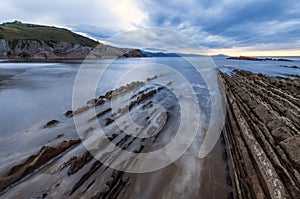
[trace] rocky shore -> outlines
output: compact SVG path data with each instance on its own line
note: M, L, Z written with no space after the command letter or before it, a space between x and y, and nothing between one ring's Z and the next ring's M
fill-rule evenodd
M140 174L128 173L112 169L98 160L82 144L82 140L101 140L93 124L97 119L104 130L107 138L118 147L136 153L151 151L162 146L173 137L172 130L178 123L177 117L179 109L171 103L176 99L167 88L149 83L159 77L155 76L146 80L129 83L94 99L89 100L86 104L76 110L70 110L65 113L62 119L54 119L40 126L38 140L42 136L47 136L49 140L34 152L10 164L0 171L0 197L12 198L101 198L196 198L200 196L206 198L297 198L300 194L300 117L300 79L273 78L245 71L237 71L232 76L221 74L227 97L227 115L222 136L211 153L203 161L194 155L198 148L194 152L192 147L178 160L166 167L157 171ZM128 135L118 128L115 120L119 119L124 128L130 128L128 118L124 115L127 110L131 110L131 118L143 126L134 130L140 133L155 134L148 139ZM128 105L121 105L114 113L110 106L110 101L136 89ZM86 119L83 124L83 134L79 136L74 128L73 119L75 115L87 115ZM116 161L121 154L103 155L104 160ZM166 110L152 109L158 101L165 106ZM89 118L89 113L94 107L97 115ZM156 125L149 121L149 109ZM104 149L107 145L103 141Z
M233 198L299 198L300 194L300 88L300 79L271 78L260 74L256 74L246 71L236 71L235 75L231 76L222 74L227 96L227 117L223 133L226 141L227 151L229 158L230 171L232 175Z

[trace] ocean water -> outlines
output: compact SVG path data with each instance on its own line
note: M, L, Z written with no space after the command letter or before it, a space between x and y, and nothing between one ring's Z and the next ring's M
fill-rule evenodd
M276 76L281 77L288 77L292 78L296 75L300 75L300 57L274 57L274 59L281 58L292 60L291 62L283 61L258 61L236 60L229 60L223 57L214 57L213 59L216 64L220 69L223 72L230 74L232 74L232 73L234 69L251 71L255 73L261 73L269 76L276 77ZM293 66L297 66L299 68L293 68Z
M33 125L42 121L46 122L54 117L58 119L66 111L72 109L72 94L74 82L77 72L82 63L79 61L72 62L52 63L14 63L0 62L0 76L9 76L9 78L2 82L0 89L0 102L1 106L0 119L1 135L11 135L24 132ZM127 81L144 80L148 77L161 74L159 71L152 71L148 69L152 63L167 65L178 69L183 74L188 75L191 82L196 79L200 79L195 73L191 72L193 68L191 67L182 60L178 60L171 58L164 59L164 58L156 59L153 58L149 59L120 59L115 61L104 74L97 88L96 95L104 94L115 87L116 82L127 72L138 66L143 66L144 70ZM99 61L103 64L110 64L111 60L108 59ZM91 65L92 70L97 70L97 66ZM88 90L89 85L86 86Z
M81 65L81 61L74 61L55 63L14 63L0 61L0 75L10 77L1 83L0 92L0 103L1 107L0 118L1 135L11 135L24 132L33 125L39 122L45 122L55 117L59 119L65 111L72 109L72 94L75 76L78 70ZM202 77L197 72L190 63L183 59L175 57L169 57L167 58L151 58L129 59L118 59L112 63L109 59L100 61L105 64L110 64L109 68L105 72L96 90L96 95L104 94L108 91L114 88L118 80L128 72L138 66L143 66L143 70L134 75L136 76L128 79L128 83L135 78L135 80L142 80L155 74L160 75L159 68L150 68L153 64L165 66L172 68L183 75L191 84L195 90L199 93L204 86ZM291 66L300 66L300 57L292 57L293 62L269 61L254 61L228 60L223 57L214 57L213 60L217 67L223 72L231 74L234 69L242 70L246 70L271 76L292 77L296 75L300 75L300 68L291 68ZM202 63L204 58L200 57L193 59ZM98 70L95 68L91 70Z

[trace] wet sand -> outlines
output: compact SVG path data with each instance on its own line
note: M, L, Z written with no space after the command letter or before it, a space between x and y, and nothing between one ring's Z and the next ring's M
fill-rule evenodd
M200 198L230 198L233 192L231 177L229 169L229 161L227 153L225 141L222 134L219 140L213 149L204 160L202 176L201 177L201 185L199 193Z

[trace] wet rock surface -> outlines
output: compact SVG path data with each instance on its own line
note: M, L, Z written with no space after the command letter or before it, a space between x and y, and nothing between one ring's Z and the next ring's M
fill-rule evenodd
M299 136L300 132L300 79L271 78L260 74L256 74L246 71L236 71L235 75L229 76L225 74L221 74L225 87L227 98L227 118L225 124L224 133L230 161L230 170L234 189L233 198L299 198L300 194L300 140Z
M182 157L164 168L157 171L137 174L116 170L103 163L108 160L113 162L122 157L122 153L104 153L99 157L95 158L96 152L88 149L83 141L100 142L102 150L106 150L109 142L119 148L135 154L151 152L161 148L171 141L176 134L179 124L180 108L176 96L172 93L171 88L152 83L158 76L148 78L145 82L139 81L129 83L94 99L86 100L86 104L74 110L65 112L59 119L59 125L54 125L56 121L49 121L47 126L52 128L38 128L40 136L48 135L50 141L20 162L18 161L8 165L0 175L0 197L7 198L145 198L196 198L200 195L217 198L224 195L228 197L231 183L230 178L226 178L227 172L225 168L227 164L222 157L222 145L218 145L213 154L209 156L209 160L202 166L202 160L198 158L198 146L189 148ZM74 118L82 116L81 133L74 131L72 135L70 128L74 128ZM103 141L95 124L96 122L101 126L107 139ZM128 103L123 103L122 98L132 91ZM121 103L116 103L116 107L111 107L111 102L121 99ZM201 174L210 169L208 175ZM137 126L132 126L131 120L135 122ZM172 87L176 82L167 84ZM96 114L89 114L95 110ZM201 140L200 135L196 142ZM212 192L211 189L218 190Z
M23 162L14 166L6 173L1 177L0 182L0 192L4 191L9 186L11 187L15 185L13 184L23 179L30 174L36 173L37 169L38 169L50 162L53 158L58 157L62 153L71 147L79 143L81 141L77 140L71 140L67 141L64 141L60 143L55 146L46 146L42 147L40 151L36 154L30 156Z
M229 57L226 59L241 60L256 61L282 61L291 62L292 60L280 58L279 59L269 58L262 58L250 57L244 56L241 56L237 57Z
M59 123L59 121L54 119L52 120L51 120L44 125L44 128L48 128L53 126Z

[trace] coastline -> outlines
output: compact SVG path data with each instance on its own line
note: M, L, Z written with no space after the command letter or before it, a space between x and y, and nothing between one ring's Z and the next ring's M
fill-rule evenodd
M227 197L232 198L282 198L295 197L299 192L299 185L297 181L299 177L299 152L298 138L299 126L299 116L295 115L299 108L300 103L299 96L299 79L272 78L260 74L256 74L246 71L237 71L231 76L220 74L226 89L227 101L227 116L223 133L211 153L203 160L201 169L200 186L199 190L193 190L193 197L198 193L200 197L211 198ZM20 162L14 164L1 174L1 194L6 197L20 195L31 196L58 196L58 191L60 196L74 198L78 196L97 197L108 197L112 196L117 198L137 196L143 192L137 189L135 185L146 187L151 184L150 179L157 184L147 192L148 196L161 196L167 194L178 197L181 193L173 193L168 181L176 180L174 173L182 173L181 169L174 164L156 173L152 173L141 175L129 174L111 169L102 165L89 154L78 140L77 135L72 133L63 135L60 129L56 130L54 125L45 126L44 131L53 134L54 139ZM110 95L99 97L95 102L106 115L106 106L105 101L110 99ZM129 85L128 89L134 88L141 83L134 83ZM157 191L162 187L167 190L164 194ZM65 121L59 121L58 125L63 125ZM144 148L138 143L138 150ZM71 112L66 119L72 116ZM271 184L276 180L277 184ZM111 139L115 138L113 133ZM69 183L68 187L65 183Z

